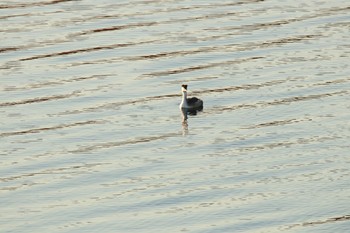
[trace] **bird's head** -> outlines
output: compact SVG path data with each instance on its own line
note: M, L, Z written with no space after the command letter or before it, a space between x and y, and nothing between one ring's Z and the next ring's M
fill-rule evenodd
M182 92L187 92L187 86L189 85L183 84L182 87Z

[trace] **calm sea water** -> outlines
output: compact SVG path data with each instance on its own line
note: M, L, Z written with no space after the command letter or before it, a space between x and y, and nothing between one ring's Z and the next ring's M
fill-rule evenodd
M118 0L93 1L89 0L32 0L28 1L1 1L0 6L1 43L0 48L0 203L0 232L199 232L203 233L240 232L348 232L350 228L350 92L350 3L346 0L279 1L275 0ZM181 97L180 88L183 83L189 84L189 95L204 99L204 110L182 122L182 114L178 107Z

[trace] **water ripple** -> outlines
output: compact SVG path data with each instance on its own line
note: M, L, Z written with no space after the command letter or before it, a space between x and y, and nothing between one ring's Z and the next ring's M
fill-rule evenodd
M8 4L4 4L0 5L0 9L4 9L19 8L33 7L40 6L45 6L50 5L57 4L61 3L75 1L73 0L54 0L50 1L46 1L38 2L26 3Z
M104 123L101 121L85 121L81 122L77 122L68 124L63 124L55 126L46 127L31 129L19 131L10 132L6 132L0 133L0 137L5 137L19 135L31 134L36 133L40 133L46 131L61 129L74 127L77 126L88 125L95 124L99 124Z

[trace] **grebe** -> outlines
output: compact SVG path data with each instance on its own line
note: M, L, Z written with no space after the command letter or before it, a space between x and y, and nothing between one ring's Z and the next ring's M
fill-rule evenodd
M183 84L182 87L182 100L180 105L180 109L185 109L190 111L193 110L202 110L203 108L203 102L202 100L195 97L189 98L187 98L187 87L188 85Z

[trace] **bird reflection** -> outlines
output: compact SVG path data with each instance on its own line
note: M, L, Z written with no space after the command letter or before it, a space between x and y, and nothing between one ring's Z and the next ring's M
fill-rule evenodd
M202 107L191 109L186 109L182 108L180 109L182 116L182 125L183 135L188 135L188 115L195 116L193 115L197 115L198 112L203 110L203 106L200 106Z

